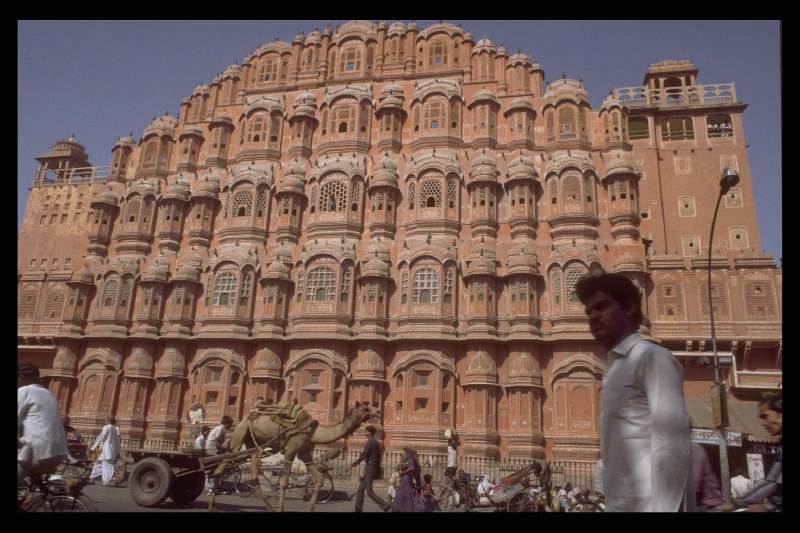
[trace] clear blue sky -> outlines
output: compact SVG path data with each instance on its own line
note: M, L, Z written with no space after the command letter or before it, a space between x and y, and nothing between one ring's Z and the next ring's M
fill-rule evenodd
M18 231L22 220L27 194L36 165L34 157L48 150L54 142L74 132L95 165L108 165L114 140L132 130L137 140L153 117L166 111L176 116L180 102L199 83L207 83L230 64L238 63L258 46L277 37L288 42L300 30L307 32L343 21L197 21L185 22L25 21L18 24ZM462 25L477 39L486 36L512 53L520 49L539 61L549 81L563 74L582 79L596 109L612 87L640 85L649 64L665 59L692 59L698 68L701 83L735 82L739 99L749 104L744 120L763 246L777 261L782 255L780 40L780 22L773 21L644 22L640 21L447 21ZM421 29L436 21L416 21Z

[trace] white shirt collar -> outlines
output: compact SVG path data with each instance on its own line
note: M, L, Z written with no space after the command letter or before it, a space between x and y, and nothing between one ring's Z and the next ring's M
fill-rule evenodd
M623 339L613 348L608 352L607 356L608 358L619 357L626 357L630 351L636 344L642 340L640 336L636 331Z

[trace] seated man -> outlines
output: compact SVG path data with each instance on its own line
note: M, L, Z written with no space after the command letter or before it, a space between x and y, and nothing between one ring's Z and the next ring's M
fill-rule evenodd
M67 456L67 446L64 428L58 410L58 403L49 390L39 384L39 370L32 364L19 364L18 369L18 484L22 483L24 477L54 473Z
M483 474L477 488L477 494L479 499L479 503L483 505L487 505L491 503L490 497L493 490L493 485L486 474Z

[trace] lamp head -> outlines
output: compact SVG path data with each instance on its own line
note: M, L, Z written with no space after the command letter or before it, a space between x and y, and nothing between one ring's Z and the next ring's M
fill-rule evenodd
M739 181L739 175L734 169L730 168L726 168L720 180L721 195L727 194L730 189L736 185Z

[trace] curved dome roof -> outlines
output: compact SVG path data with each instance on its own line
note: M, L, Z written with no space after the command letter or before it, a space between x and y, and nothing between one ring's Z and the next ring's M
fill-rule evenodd
M304 182L294 175L292 174L287 174L282 180L278 192L282 194L290 193L295 194L304 195Z
M612 272L635 271L646 271L644 258L635 256L629 252L626 252L614 261L612 268Z
M474 356L470 359L465 374L466 382L485 381L492 383L496 383L498 375L496 364L488 353L481 349L476 352Z
M569 100L578 103L585 103L590 106L588 95L581 81L567 78L563 78L552 82L548 86L544 98L547 105L556 105L563 100Z
M496 159L483 152L472 160L470 168L470 184L478 181L487 181L496 182L498 173Z
M541 384L541 370L539 365L533 357L526 353L522 353L519 357L512 361L509 372L509 380L511 384Z
M146 137L151 134L161 134L174 135L174 130L178 124L178 119L168 114L165 114L154 118L148 126L144 129L143 137Z
M361 277L377 277L388 278L390 275L389 264L385 261L375 257L363 264L361 272Z
M384 155L373 170L373 175L368 188L372 188L380 186L385 186L397 189L398 187L398 178L397 165L388 155Z
M521 154L509 162L507 171L510 179L516 178L529 178L533 179L537 174L536 168L533 161Z

